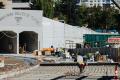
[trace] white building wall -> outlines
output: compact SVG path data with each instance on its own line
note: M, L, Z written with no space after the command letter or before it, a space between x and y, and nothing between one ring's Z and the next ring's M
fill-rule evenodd
M42 27L42 11L32 10L13 10L1 9L0 12L0 31L12 31L16 33L17 33L17 54L19 50L19 33L23 32L24 31L32 31L36 33L38 33L38 42L40 42L40 46L39 44L38 48L42 48L43 46L43 40L42 35L43 37L42 30L43 32Z
M60 22L56 21L43 17L43 47L46 48L47 46L47 48L51 46L52 45L55 47L64 47L64 24Z
M53 44L57 47L64 47L64 39L65 41L64 36L65 38L64 34L64 30L65 24L63 23L57 22L59 21L54 21L53 26Z
M64 47L68 48L68 47L73 44L70 43L73 43L74 48L76 43L81 43L82 45L83 41L83 35L86 34L93 34L95 33L96 35L96 32L91 30L92 29L90 29L83 27L72 26L64 23L62 23L58 21L53 20L43 17L43 47L46 48L50 47L52 44L55 48L60 47ZM68 44L69 43L71 44Z
M44 48L49 47L52 45L56 48L59 47L66 47L65 43L67 42L65 41L73 41L73 43L79 43L83 41L80 41L80 35L81 35L79 31L80 28L76 27L77 26L73 26L63 23L62 23L58 21L56 21L43 17L43 46Z
M37 11L33 10L35 11L27 10L2 10L4 9L0 10L0 31L12 31L16 33L17 33L17 51L19 51L19 33L23 32L24 31L33 31L37 33L38 33L38 48L47 48L53 46L56 48L59 47L66 47L70 46L67 44L67 46L65 45L66 41L70 41L70 43L82 43L83 41L83 35L86 34L90 34L97 33L87 28L83 27L80 28L80 27L73 26L53 20L43 17L42 16L42 11Z

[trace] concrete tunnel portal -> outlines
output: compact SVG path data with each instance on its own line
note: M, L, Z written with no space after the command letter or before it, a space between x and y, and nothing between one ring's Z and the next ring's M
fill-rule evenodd
M31 31L24 31L20 33L19 36L19 47L23 49L24 49L24 51L28 53L38 49L38 33ZM19 50L19 52L20 52L20 51Z
M16 33L12 31L1 31L0 34L0 53L4 53L2 54L7 53L17 53L17 33Z

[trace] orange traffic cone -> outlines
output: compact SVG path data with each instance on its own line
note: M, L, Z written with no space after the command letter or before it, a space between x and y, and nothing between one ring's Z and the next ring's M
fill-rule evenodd
M115 75L114 79L117 80L118 80L118 68L116 64L115 67Z

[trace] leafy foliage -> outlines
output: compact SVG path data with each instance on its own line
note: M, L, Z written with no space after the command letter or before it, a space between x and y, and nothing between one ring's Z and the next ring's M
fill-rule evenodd
M52 0L35 0L32 2L31 9L39 10L43 10L43 15L49 18L53 18L54 10L54 1Z
M34 9L43 10L44 14L45 17L52 18L58 18L60 20L65 20L66 23L77 26L83 26L87 24L88 25L87 27L94 29L118 29L120 32L120 22L119 24L120 19L120 15L118 10L114 9L114 7L111 7L103 8L99 6L97 7L93 7L89 8L84 6L85 5L81 6L76 5L76 0L34 0L33 5L31 5L31 8Z
M67 23L73 25L77 25L75 24L76 22L76 11L78 6L76 4L76 0L60 0L56 2L55 3L55 10L54 8L55 12L55 16L59 18L61 18L58 16L63 15L64 17L63 18L66 22Z

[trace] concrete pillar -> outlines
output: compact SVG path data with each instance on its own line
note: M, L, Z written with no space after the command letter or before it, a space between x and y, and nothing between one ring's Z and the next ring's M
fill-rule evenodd
M38 48L42 49L44 44L43 40L44 36L43 37L44 32L43 29L44 31L43 26L43 25L39 27L41 27L39 33L38 31L39 35L38 33L39 43L40 47Z
M40 41L38 37L38 51L40 48Z
M19 33L17 33L17 54L19 54Z
M38 50L42 49L41 48L41 46L40 35L38 33Z

